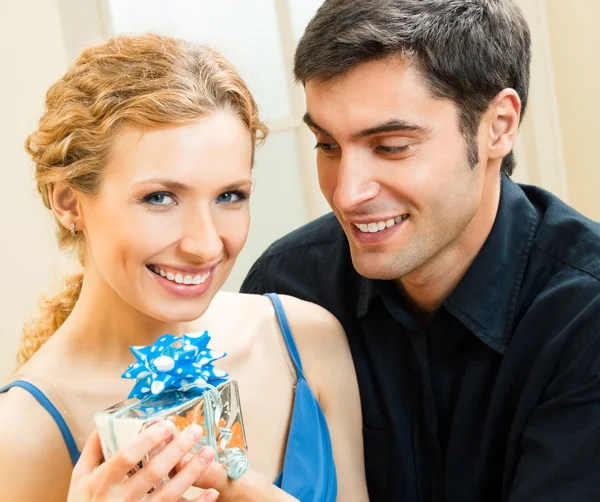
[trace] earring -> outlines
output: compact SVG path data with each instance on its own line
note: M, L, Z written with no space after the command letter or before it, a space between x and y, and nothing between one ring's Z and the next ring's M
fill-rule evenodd
M76 225L73 221L70 226L70 232L72 236L76 236L77 234Z

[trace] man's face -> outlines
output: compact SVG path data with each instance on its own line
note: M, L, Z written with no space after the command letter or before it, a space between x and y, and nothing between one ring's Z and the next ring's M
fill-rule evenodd
M447 256L461 252L461 242L466 239L477 221L476 215L485 195L485 169L468 165L465 140L459 128L458 109L453 101L433 97L418 70L405 59L396 57L360 64L341 77L330 81L309 80L306 85L307 113L305 120L317 139L317 163L320 187L347 235L355 268L364 277L387 280L403 278L415 271L427 274L427 269L439 262L448 262Z

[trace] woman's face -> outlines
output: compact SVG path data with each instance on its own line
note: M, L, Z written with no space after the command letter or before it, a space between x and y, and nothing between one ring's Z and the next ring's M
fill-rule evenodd
M108 164L105 170L100 193L93 197L84 197L81 202L81 213L86 242L86 268L95 267L98 276L126 302L142 313L165 322L184 322L196 319L203 313L228 276L246 240L250 221L248 197L251 189L251 135L243 123L230 110L220 110L190 124L150 130L125 128L119 132Z

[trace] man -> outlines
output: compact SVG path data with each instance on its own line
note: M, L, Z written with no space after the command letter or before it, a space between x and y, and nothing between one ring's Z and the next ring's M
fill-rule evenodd
M253 266L241 291L289 294L319 304L335 314L346 330L356 367L362 399L367 477L371 501L600 501L600 225L589 221L546 191L513 183L509 177L515 166L512 149L527 99L530 55L530 32L518 8L508 0L326 0L307 28L295 54L295 76L306 88L307 111L304 120L316 137L319 182L333 212L276 241Z

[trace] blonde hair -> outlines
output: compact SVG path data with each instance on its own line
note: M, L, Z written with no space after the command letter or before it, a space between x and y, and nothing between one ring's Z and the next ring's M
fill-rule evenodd
M232 65L211 48L155 34L138 36L120 36L84 51L59 81L50 87L46 96L46 107L37 130L26 139L25 148L34 161L37 186L46 207L50 209L49 188L57 182L66 182L75 190L91 196L99 192L102 174L116 134L123 125L145 128L188 123L219 109L231 109L251 132L253 158L255 145L266 138L267 128L258 118L258 108L247 86ZM40 316L25 325L17 356L19 366L25 363L68 317L80 294L84 276L80 273L67 279L64 289L56 296L42 299ZM82 231L74 235L57 220L57 238L60 249L70 248L77 252L80 263L84 263L84 245Z

